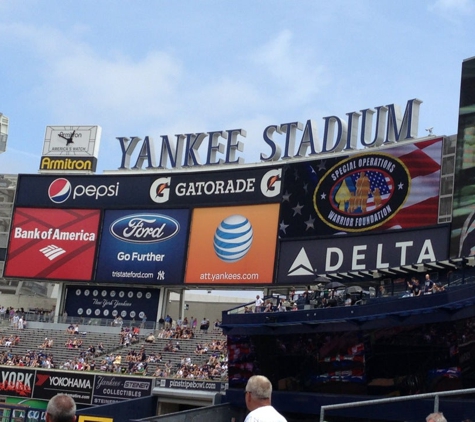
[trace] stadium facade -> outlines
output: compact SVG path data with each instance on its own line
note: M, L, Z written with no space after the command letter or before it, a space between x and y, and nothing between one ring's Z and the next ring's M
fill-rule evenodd
M261 154L262 165L244 165L236 155L243 149L244 129L208 133L176 135L174 141L163 135L157 147L151 138L118 138L122 154L119 170L100 175L86 174L82 165L71 165L67 171L42 167L39 175L21 174L17 179L3 277L7 280L43 281L61 285L55 316L66 312L70 317L140 319L157 320L166 313L169 292L197 288L264 289L271 295L287 296L292 286L302 291L307 285L320 292L294 312L243 314L243 307L223 312L223 330L228 334L230 387L225 395L230 402L242 407L242 388L253 373L265 373L279 392L278 404L284 412L318 414L318 406L353 395L411 394L418 391L472 387L474 378L472 328L475 315L475 295L470 284L475 263L474 217L475 153L475 58L463 62L458 135L417 137L420 100L409 99L402 114L394 104L348 113L345 121L335 116L324 117L324 134L320 143L312 120L265 127L263 137L268 149ZM96 141L98 130L67 127L56 131L58 139L50 137L42 159L53 153L55 161L80 162L85 154L97 159L96 147L73 148L70 144ZM333 282L357 289L346 291L353 306L320 308L326 289L317 286ZM404 297L409 279L414 276L422 281L426 273L446 291L419 297ZM203 163L197 149L207 142ZM61 137L67 144L62 148L55 146ZM389 296L376 297L381 287ZM278 147L277 137L283 138L284 148Z

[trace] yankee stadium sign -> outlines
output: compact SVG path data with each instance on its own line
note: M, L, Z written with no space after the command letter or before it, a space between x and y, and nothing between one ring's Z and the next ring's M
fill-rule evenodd
M407 101L405 112L402 116L398 106L393 104L346 113L347 119L331 116L323 117L324 125L322 143L318 136L316 123L310 119L304 124L298 121L267 126L263 131L263 140L270 150L260 153L260 161L265 162L272 162L285 159L312 157L322 154L354 151L360 149L385 146L417 137L418 129L419 109L422 101L417 99ZM177 134L174 139L166 135L160 135L161 140L157 143L149 136L142 138L136 136L130 137L117 137L122 153L119 170L148 170L194 168L224 164L243 164L245 159L236 156L237 152L244 152L244 143L239 139L246 137L247 133L243 128L210 132ZM203 162L198 151L204 149L206 157ZM279 136L284 145L282 149L277 140ZM222 158L218 158L218 154L222 154Z

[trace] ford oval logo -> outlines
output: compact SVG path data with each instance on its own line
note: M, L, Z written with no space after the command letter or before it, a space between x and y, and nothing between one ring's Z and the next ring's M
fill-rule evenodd
M133 243L153 243L165 241L175 236L180 231L180 225L176 220L168 216L157 214L135 214L123 217L116 220L110 225L110 233L115 237L120 240Z

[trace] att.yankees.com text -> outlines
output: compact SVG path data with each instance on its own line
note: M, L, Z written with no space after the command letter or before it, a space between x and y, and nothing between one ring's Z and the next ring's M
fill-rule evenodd
M258 273L231 273L225 272L223 273L202 273L200 276L200 280L216 281L241 280L252 280L256 281L260 278Z

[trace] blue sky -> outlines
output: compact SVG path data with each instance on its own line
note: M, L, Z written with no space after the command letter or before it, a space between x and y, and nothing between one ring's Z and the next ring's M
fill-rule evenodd
M157 141L163 135L242 128L247 131L244 152L239 154L248 163L258 162L260 152L270 152L262 139L262 130L269 125L313 119L322 134L323 117L333 115L343 117L349 112L394 103L404 107L408 99L418 98L423 101L420 111L419 136L428 135L424 128L433 127L436 135L456 134L462 60L475 56L474 30L475 4L473 0L403 0L397 1L341 0L327 1L241 0L237 2L206 0L194 1L28 0L16 1L0 0L0 111L10 119L8 151L0 156L1 173L37 173L46 125L101 125L102 138L97 172L117 169L120 164L119 136L150 136Z

